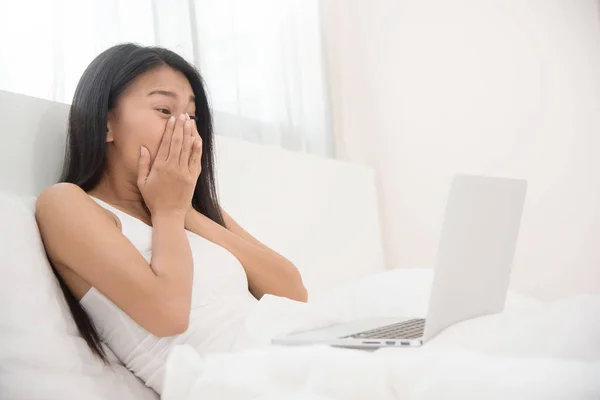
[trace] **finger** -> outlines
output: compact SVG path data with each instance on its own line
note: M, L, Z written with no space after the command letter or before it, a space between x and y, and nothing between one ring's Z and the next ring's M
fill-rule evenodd
M188 113L188 119L190 119L192 128L190 131L190 135L192 136L194 135L196 131L195 118L197 117L193 116L190 116Z
M193 120L193 134L192 134L195 139L196 140L200 141L201 149L202 151L203 149L203 142L202 138L199 133L197 129L197 125L196 120Z
M149 152L147 148L142 146L141 148L140 155L138 163L138 176L137 181L138 187L142 187L145 184L150 171L150 156Z
M195 119L194 118L193 123L192 135L197 138L201 140L202 142L202 139L197 129L197 120Z
M165 128L157 154L156 158L162 160L166 160L169 153L171 140L175 125L176 119L174 116L171 116L168 121Z
M190 171L197 175L199 175L201 171L202 144L201 140L196 139L193 144L192 149L191 155L189 161L189 167Z
M183 166L188 165L191 151L194 139L191 133L192 131L192 126L191 121L187 121L185 125L184 124L183 140L180 158L178 163Z
M176 122L172 137L168 158L167 159L176 163L178 163L180 157L183 138L183 130L184 124L190 122L187 122L185 114L181 114L181 115Z

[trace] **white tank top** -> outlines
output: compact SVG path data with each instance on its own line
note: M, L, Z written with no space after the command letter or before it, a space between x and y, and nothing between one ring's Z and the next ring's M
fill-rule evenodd
M163 338L155 337L139 325L93 286L80 301L92 320L101 338L127 368L157 392L162 393L164 370L168 354L175 345L188 344L192 346L200 353L229 351L235 346L238 333L242 332L246 316L257 301L249 292L247 277L241 264L236 257L227 250L194 233L186 231L193 256L194 274L189 328L181 335ZM152 227L137 219L96 198L92 197L98 204L114 213L120 219L123 234L137 249L150 264L152 253Z

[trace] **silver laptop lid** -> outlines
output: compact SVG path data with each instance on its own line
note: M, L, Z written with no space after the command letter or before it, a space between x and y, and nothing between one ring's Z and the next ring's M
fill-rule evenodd
M430 339L446 328L458 322L479 316L501 312L504 307L512 263L519 231L527 184L524 180L463 175L457 175L453 180L447 203L445 218L440 239L424 336L424 340Z

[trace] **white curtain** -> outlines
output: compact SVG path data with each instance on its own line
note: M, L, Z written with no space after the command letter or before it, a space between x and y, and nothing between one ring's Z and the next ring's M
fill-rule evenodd
M206 82L215 117L216 133L294 150L329 156L333 154L329 117L318 0L26 0L20 1L0 0L0 89L12 91L68 103L71 99L80 76L91 60L104 49L121 42L134 42L144 45L160 45L174 50L199 68Z

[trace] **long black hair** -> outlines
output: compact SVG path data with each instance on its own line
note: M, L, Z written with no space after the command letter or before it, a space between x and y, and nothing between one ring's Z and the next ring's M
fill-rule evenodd
M192 206L199 212L223 226L224 222L217 196L215 180L212 118L202 78L197 70L179 55L167 49L158 47L146 47L128 43L114 46L104 51L94 59L84 72L77 86L70 110L66 151L62 175L59 181L75 184L87 192L93 189L99 182L104 172L106 163L106 141L108 112L116 106L120 96L137 76L158 67L167 66L183 74L188 79L195 96L197 127L203 142L202 171L198 179L192 199ZM80 333L94 354L100 357L104 362L108 362L98 334L89 316L71 292L60 275L54 270L71 312Z

